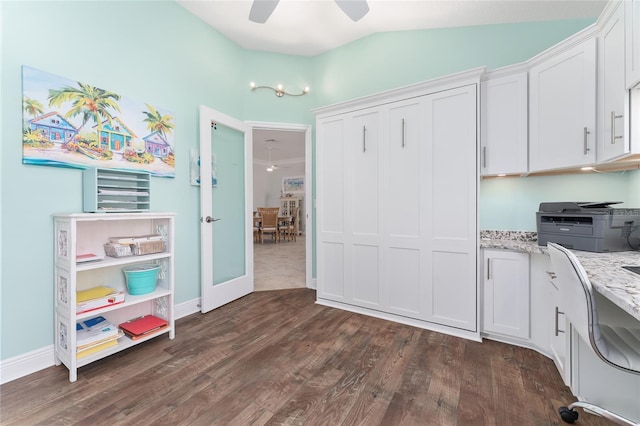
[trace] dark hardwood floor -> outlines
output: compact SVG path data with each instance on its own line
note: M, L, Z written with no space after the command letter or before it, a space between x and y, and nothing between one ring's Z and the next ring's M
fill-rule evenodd
M0 386L0 424L5 425L253 425L272 424L323 425L561 425L556 408L573 400L551 360L533 351L491 341L479 343L317 305L314 290L297 289L254 293L205 315L195 314L177 321L176 339L170 341L165 335L79 369L77 383L68 383L68 370L63 366L50 368ZM599 417L582 413L578 425L609 425Z

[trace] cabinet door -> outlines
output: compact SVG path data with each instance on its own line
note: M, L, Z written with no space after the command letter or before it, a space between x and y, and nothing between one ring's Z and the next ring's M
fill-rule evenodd
M481 83L481 147L481 175L514 174L527 173L528 139L528 111L527 72L522 72L512 75L490 79Z
M356 113L352 116L349 130L348 155L350 167L347 168L347 181L350 182L349 195L349 204L347 214L351 231L351 242L347 256L347 263L350 269L351 299L360 306L377 308L380 302L380 270L381 266L380 221L381 216L380 193L380 145L381 141L380 128L380 111L375 108Z
M626 54L626 87L631 88L640 83L640 0L630 0L624 2L625 14L625 28L626 36L625 40Z
M533 67L530 72L530 144L529 159L530 171L569 168L595 163L596 117L596 41L594 37Z
M605 26L599 36L599 69L598 80L599 132L597 158L599 162L611 160L629 152L630 148L625 138L625 94L626 90L625 83L625 43L624 20L624 5L620 5Z
M549 346L552 358L565 384L570 385L571 370L570 365L570 351L569 347L570 337L570 325L566 318L560 302L560 298L559 290L551 277L547 282L548 284L548 297L549 303L547 307L548 316L552 318L553 322L553 327L549 331Z
M424 211L421 207L421 196L423 182L420 165L421 152L424 147L422 138L424 134L420 98L389 105L384 152L383 166L384 186L384 277L382 291L383 302L387 310L394 313L415 318L422 318L424 309L421 305L422 282L424 281L421 271L421 241L423 225L421 221Z
M477 190L477 89L477 85L473 84L426 96L425 117L427 130L421 164L428 172L422 194L428 225L422 264L429 276L425 284L425 305L427 309L426 319L431 322L477 332L477 229L476 220Z
M345 276L345 241L347 241L345 211L345 118L328 118L317 123L317 137L316 154L318 167L316 172L317 208L318 212L317 219L317 274L318 280L317 285L318 297L338 301L346 301Z
M501 250L484 250L483 276L484 286L484 294L483 331L524 339L530 339L530 306L529 255L525 253L513 252Z

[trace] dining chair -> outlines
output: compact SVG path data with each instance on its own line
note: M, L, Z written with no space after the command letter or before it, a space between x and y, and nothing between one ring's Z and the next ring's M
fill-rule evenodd
M264 234L272 234L276 242L279 242L280 236L280 231L278 225L278 218L279 208L257 208L261 218L261 224L259 233L260 235L260 241L263 245L264 241Z
M297 241L296 236L297 232L296 231L297 225L296 220L298 213L298 207L293 207L291 211L291 215L289 221L282 227L289 241L292 237L294 242Z
M560 297L563 309L573 328L588 345L595 355L605 363L618 369L634 374L640 374L640 328L631 328L609 325L600 323L592 286L583 267L573 253L567 249L555 243L548 243L548 248L553 270L558 284ZM639 424L604 408L586 401L578 401L567 406L559 407L559 413L564 422L573 423L578 419L578 413L574 408L581 407L621 425L636 425Z

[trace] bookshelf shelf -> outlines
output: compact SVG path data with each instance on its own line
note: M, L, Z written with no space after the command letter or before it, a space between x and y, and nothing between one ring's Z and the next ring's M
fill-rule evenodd
M123 213L78 213L54 215L55 247L54 251L55 267L54 283L55 287L55 325L54 348L56 365L64 364L69 370L69 381L77 381L77 368L166 333L171 340L175 337L174 298L174 213L127 212ZM135 340L125 336L118 338L118 344L80 358L76 354L76 323L101 315L116 325L148 313L168 321L168 327L154 334ZM165 252L137 256L115 257L104 256L103 244L111 237L125 235L144 235L161 234L165 243ZM128 295L123 267L151 263L160 264L158 283L154 291L146 294L138 295ZM86 312L76 313L76 292L98 286L106 286L126 293L124 302ZM96 260L76 262L76 256L89 253L96 255Z

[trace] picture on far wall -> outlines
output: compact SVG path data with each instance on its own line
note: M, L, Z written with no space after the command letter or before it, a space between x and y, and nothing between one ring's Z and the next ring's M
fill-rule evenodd
M286 177L282 179L282 191L283 195L298 193L304 193L304 176L299 176L297 177Z
M174 115L164 109L124 97L119 94L84 83L74 81L38 70L28 66L22 66L23 120L23 164L29 164L76 168L96 167L149 172L153 176L175 178Z

